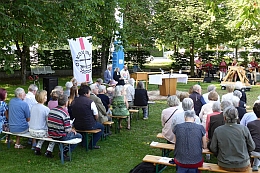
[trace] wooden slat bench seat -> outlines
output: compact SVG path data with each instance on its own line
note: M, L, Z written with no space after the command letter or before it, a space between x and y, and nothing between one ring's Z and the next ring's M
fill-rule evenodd
M166 138L161 134L163 133L158 133L156 137L161 139L165 139L166 141Z
M105 140L108 135L109 137L110 130L110 126L115 123L112 121L107 121L103 123L104 127L105 127L104 130L104 135L103 133L104 138Z
M188 78L188 82L203 82L203 78Z
M136 115L136 120L140 119L139 118L139 110L137 109L129 109L129 112L132 120L134 113L138 113ZM131 108L133 108L132 106Z
M175 164L171 164L167 162L167 160L171 160L171 158L158 156L151 155L147 155L143 158L143 162L153 163L156 167L156 173L160 173L164 171L168 165L169 166L175 167L176 166ZM201 171L213 172L228 173L233 173L235 172L231 172L224 170L217 165L218 164L210 163L206 163L204 162L202 167L197 168ZM242 173L260 173L260 170L256 171L252 171L252 168L248 168L250 169L244 172L239 172Z
M3 134L7 134L10 139L10 135L12 135L28 138L32 138L40 140L42 140L50 142L54 142L59 144L59 148L61 155L61 163L64 164L64 159L63 155L64 149L64 144L67 145L68 145L70 161L71 161L71 156L70 145L73 144L77 144L81 142L83 140L79 138L76 138L71 140L63 141L57 140L50 138L47 137L41 138L32 137L29 132L27 132L22 134L18 134L14 133L16 134L10 132L2 131ZM10 148L10 142L9 140L7 144L8 148Z
M101 129L89 130L79 130L75 129L76 131L84 135L85 137L85 141L86 151L88 151L89 147L89 141L88 137L90 136L91 138L92 144L91 142L91 147L89 148L93 149L93 134L97 133L101 131Z
M170 155L168 154L175 149L175 144L171 144L156 142L152 142L150 145L151 148L157 148L162 150L162 154L163 158L165 155L166 157ZM203 149L202 152L204 154L214 154L208 150L210 149Z

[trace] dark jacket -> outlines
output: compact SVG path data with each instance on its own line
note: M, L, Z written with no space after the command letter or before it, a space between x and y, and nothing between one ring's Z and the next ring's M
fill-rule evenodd
M194 106L194 108L196 115L200 115L199 114L203 105L206 104L204 98L198 93L194 91L195 92L191 93L189 97L193 100Z
M240 91L242 93L242 97L239 99L242 101L246 103L247 103L247 99L246 94L244 91L238 89L234 89Z
M143 89L135 89L134 101L134 105L137 106L147 106L148 104L148 100L149 100L147 92L147 90Z
M116 71L114 71L113 75L113 79L119 83L116 85L125 85L125 83L123 79L119 79L121 76L119 72L118 71L118 75Z
M93 101L88 98L84 96L80 96L77 98L75 98L71 105L72 115L74 119L75 117L74 123L73 123L75 128L78 130L91 130L96 123L95 116L94 118L93 112L91 109L91 104Z

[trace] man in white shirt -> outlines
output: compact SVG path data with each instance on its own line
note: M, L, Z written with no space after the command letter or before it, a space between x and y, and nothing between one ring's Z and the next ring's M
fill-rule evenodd
M35 84L31 84L28 89L28 93L27 93L25 98L24 101L28 104L30 111L32 107L32 106L36 104L37 104L37 102L35 98L36 93L38 89L38 88Z

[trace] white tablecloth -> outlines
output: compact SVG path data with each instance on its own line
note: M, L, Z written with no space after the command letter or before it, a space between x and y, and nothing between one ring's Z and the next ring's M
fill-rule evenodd
M162 79L165 78L177 78L177 82L179 83L183 83L187 84L188 78L187 74L171 74L173 75L167 74L157 74L155 75L149 75L149 84L163 85L162 84Z

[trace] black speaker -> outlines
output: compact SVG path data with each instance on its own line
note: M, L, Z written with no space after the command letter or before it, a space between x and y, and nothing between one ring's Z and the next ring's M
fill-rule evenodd
M57 86L58 86L58 78L56 77L43 77L43 89L47 91L47 103L50 99L50 94L53 89Z
M203 82L210 83L211 83L211 79L212 81L211 77L205 77L203 81Z

